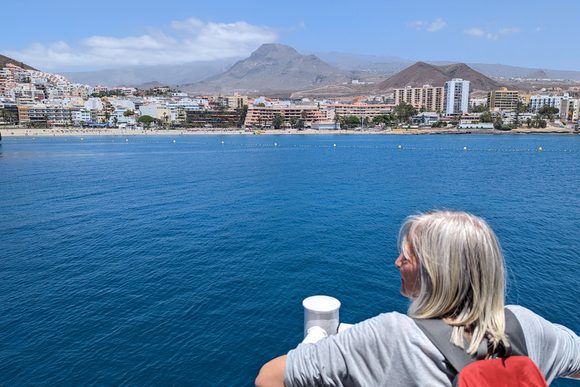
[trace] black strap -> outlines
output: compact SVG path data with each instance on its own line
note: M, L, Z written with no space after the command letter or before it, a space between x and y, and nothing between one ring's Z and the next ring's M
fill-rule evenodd
M460 372L465 366L475 361L484 356L487 349L487 344L485 339L478 351L479 356L472 356L465 352L465 350L455 345L450 342L452 330L452 327L446 324L443 320L437 319L413 319L417 325L444 356L449 364L452 371L456 374ZM510 343L510 348L508 355L527 355L527 348L525 342L525 338L520 323L512 312L506 308L505 310L506 334Z

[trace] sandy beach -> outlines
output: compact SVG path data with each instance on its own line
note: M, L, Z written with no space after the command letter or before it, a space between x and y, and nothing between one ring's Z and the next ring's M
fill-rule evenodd
M68 136L175 136L202 135L338 135L406 135L451 134L556 134L579 134L580 132L565 128L555 127L549 127L541 129L527 128L520 128L509 131L470 129L415 128L408 129L400 128L381 130L368 129L360 130L319 130L307 129L303 130L291 129L267 130L255 130L236 128L222 128L210 129L206 128L152 129L91 128L81 128L77 127L65 128L18 128L2 127L0 133L4 137L45 137Z

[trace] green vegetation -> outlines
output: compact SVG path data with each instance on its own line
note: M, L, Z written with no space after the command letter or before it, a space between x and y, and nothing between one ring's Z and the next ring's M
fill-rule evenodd
M543 105L538 111L539 114L541 118L547 118L551 121L555 121L554 120L555 115L559 113L559 109L557 108L546 105Z
M490 123L494 122L492 114L488 111L484 111L480 117L480 122L483 123Z
M341 117L341 119L340 123L341 129L351 129L360 126L361 122L361 118L357 116L351 115L345 117Z
M393 114L389 113L388 114L384 114L375 116L372 120L373 124L378 125L392 125L392 123L396 122L396 118Z
M137 121L139 123L141 123L144 124L148 129L152 123L156 123L158 120L155 118L148 115L144 115L140 117L139 117Z
M241 127L240 128L244 125L247 114L248 109L248 105L244 105L241 109L236 109L239 115L239 119L237 123L237 127Z
M280 129L281 127L284 123L284 117L279 113L275 113L273 117L272 123L272 127L275 129Z
M487 105L483 104L481 104L474 106L471 110L471 112L476 113L490 112L489 111L489 109Z
M410 123L410 118L417 114L417 109L416 109L410 104L403 102L400 103L400 104L395 107L393 111L397 118L400 123Z
M92 93L90 96L92 97L99 98L106 97L119 96L123 96L126 94L119 90L110 90L106 91L101 91L97 93Z
M526 123L528 128L546 128L547 124L546 120L542 119L540 115L535 115L533 119L527 118Z

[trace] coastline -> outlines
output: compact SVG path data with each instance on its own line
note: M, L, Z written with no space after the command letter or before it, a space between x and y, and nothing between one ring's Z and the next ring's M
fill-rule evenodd
M169 129L128 129L112 128L100 129L75 127L67 128L28 128L30 129L5 127L0 129L0 134L4 137L53 137L76 136L186 136L213 135L428 135L451 134L457 135L482 134L504 135L515 134L580 134L580 132L569 129L557 127L550 127L541 129L521 128L505 131L485 129L447 129L435 128L419 129L365 130L321 130L307 129L303 130L291 129L246 130L241 128L215 129L195 129L191 128Z

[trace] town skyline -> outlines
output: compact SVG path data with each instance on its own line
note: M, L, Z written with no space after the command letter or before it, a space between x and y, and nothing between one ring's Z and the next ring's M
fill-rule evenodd
M312 4L301 1L268 7L258 2L223 4L204 3L193 6L171 0L143 7L135 2L114 3L106 0L88 10L75 9L63 1L52 4L28 2L35 12L28 13L25 23L21 18L8 18L0 27L0 33L11 37L0 46L0 53L40 69L53 72L91 70L165 64L178 64L247 56L262 43L278 43L290 45L303 53L338 52L415 60L471 62L566 70L579 70L580 53L573 49L580 4L566 0L555 10L542 10L545 5L538 1L513 3L490 1L484 5L464 4L459 8L452 0L431 4L425 1L417 1L413 8L393 2L370 1L355 8L350 3ZM3 6L7 14L15 13L23 4L9 3Z

